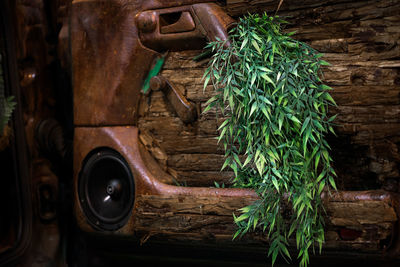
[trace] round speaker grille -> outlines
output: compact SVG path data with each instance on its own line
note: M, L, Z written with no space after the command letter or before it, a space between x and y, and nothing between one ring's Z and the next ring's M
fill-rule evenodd
M133 206L135 193L134 180L128 164L120 154L110 149L102 149L88 157L82 169L79 182L79 197L83 210L89 221L94 227L106 230L115 230L123 226L128 219Z

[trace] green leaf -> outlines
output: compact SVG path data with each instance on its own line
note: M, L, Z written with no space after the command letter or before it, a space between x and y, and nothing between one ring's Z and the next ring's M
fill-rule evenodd
M300 120L296 117L296 116L292 115L287 116L290 117L288 118L295 122L299 124L301 124Z
M278 122L279 126L279 130L281 130L284 118L284 114L282 112L279 116Z
M266 97L262 96L258 97L263 101L269 105L273 106L271 105L273 105L272 102L269 101Z
M329 93L325 93L324 96L326 100L330 101L333 105L337 106L336 102L334 100L330 94Z
M142 88L143 93L147 93L150 87L150 82L151 78L158 75L161 70L165 60L165 55L156 60L156 62L154 66L149 72L147 76L144 81Z
M278 171L274 168L272 168L272 172L279 178L282 179L282 176L279 171Z
M236 178L238 175L238 170L236 162L232 162L230 166L233 170Z
M317 126L318 129L322 131L326 131L325 130L324 128L318 120L313 120L313 124L316 126Z
M323 190L325 186L325 181L321 181L319 185L318 194L322 194L321 193Z
M277 160L276 156L273 152L272 150L268 150L268 152L267 152L269 156L275 160Z
M336 115L330 117L328 120L328 122L331 122L335 120L338 114L334 114Z
M202 112L204 114L207 112L214 106L213 103L207 106L206 107Z
M251 161L252 157L250 154L246 159L243 165L243 168L245 166Z
M322 65L326 66L330 66L331 64L323 60L321 60L318 62Z
M279 187L278 182L274 176L273 175L271 179L273 184L278 192L279 192Z
M300 132L300 134L302 134L308 125L309 121L310 121L310 117L307 117L304 121L302 128Z
M259 216L257 215L255 215L253 219L253 230L255 230L257 226L259 220Z
M271 134L267 133L265 135L265 143L268 147L269 144L269 141L270 135Z
M321 85L322 90L332 90L332 88L331 87L324 84Z
M243 213L247 213L251 210L251 206L245 206L247 207L240 208L239 211L241 211Z
M266 80L268 82L274 85L275 87L275 84L272 80L267 74L268 73L261 73L260 76Z
M278 254L278 250L274 250L272 254L272 265L273 267L276 260Z
M241 232L241 230L237 230L234 235L232 239L232 240L236 239L236 238Z
M210 75L209 75L207 76L206 76L203 86L203 92L205 90L210 80Z
M205 105L209 105L210 103L215 102L218 98L220 96L217 95L215 96L214 96L208 100L205 104Z
M267 72L268 73L273 71L265 67L261 66L259 66L258 69L264 72Z
M332 187L336 190L337 190L337 188L334 180L333 177L329 176L329 182Z
M229 165L230 161L230 160L231 159L227 158L224 163L221 169L221 171Z
M326 172L324 169L319 175L317 178L316 182L318 183L321 179L325 177Z
M229 119L227 119L219 126L218 130L219 130L225 126L226 126L229 121Z
M250 41L252 42L252 44L259 54L262 54L261 50L259 46L255 40Z
M250 118L251 116L257 108L257 104L255 101L252 105L251 110L249 116Z
M322 151L322 153L324 157L326 160L327 161L329 161L329 155L327 150L323 150L325 151Z
M246 45L248 41L248 40L247 36L242 43L242 44L239 51L241 51Z
M286 256L290 259L291 259L290 253L289 252L287 248L285 247L287 246L282 246L282 250Z
M263 106L265 105L261 106L261 109L263 113L265 116L266 117L269 119L270 117L267 111L265 106Z
M257 73L255 72L254 72L252 77L250 86L254 86L253 85L257 77Z
M322 154L318 153L317 153L315 157L315 171L317 171L318 166L320 158L320 155Z
M245 213L243 214L237 218L235 220L236 224L238 222L240 222L249 218L250 215L247 213Z

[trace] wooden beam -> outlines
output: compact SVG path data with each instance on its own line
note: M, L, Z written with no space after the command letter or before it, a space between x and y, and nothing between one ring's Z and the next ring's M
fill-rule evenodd
M159 238L163 240L198 241L209 243L232 243L232 236L236 229L232 214L239 214L238 209L251 204L256 198L175 196L159 195L139 195L136 200L135 221L135 230L143 235L143 238ZM397 217L395 210L390 201L391 197L382 191L364 192L344 192L336 193L326 200L325 208L327 212L326 221L326 247L340 249L348 248L366 251L380 251L386 245L392 234ZM238 244L263 244L267 242L266 235L258 230L256 232L246 235ZM359 236L353 239L347 235L348 231Z

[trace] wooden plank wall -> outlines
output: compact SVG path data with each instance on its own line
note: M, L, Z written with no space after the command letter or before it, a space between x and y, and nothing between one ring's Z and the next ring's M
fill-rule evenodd
M399 191L400 100L400 1L325 1L309 0L303 1L285 0L277 14L281 16L288 16L289 24L286 31L298 31L294 38L304 41L325 54L325 59L333 65L324 69L325 82L335 89L332 94L339 106L330 112L340 114L337 120L338 137L329 136L336 170L339 176L337 183L340 189L373 189L383 187L388 190ZM139 126L141 132L154 137L165 152L167 169L179 183L195 186L212 186L214 181L227 183L232 176L231 172L227 171L220 173L220 168L224 160L222 147L217 145L216 139L218 123L213 112L201 115L197 121L190 125L183 124L171 108L160 92L155 92L149 97L144 97L141 102ZM201 79L207 64L207 60L197 63L191 60L200 51L170 52L162 73L174 83L182 86L184 95L196 104L200 112L204 108L204 104L213 94L212 88L207 87L204 94ZM225 9L231 16L238 17L249 12L263 12L274 13L279 1L259 0L228 0Z
M266 246L267 239L260 229L248 234L232 243L232 236L238 227L233 223L232 213L237 213L238 209L253 202L255 198L247 198L211 196L206 197L192 196L166 196L142 195L137 197L135 230L144 236L143 241L147 239L165 241L172 243L177 240L184 241L224 244L231 244L251 246ZM384 201L376 200L361 201L355 200L351 201L342 199L339 194L328 199L324 204L327 212L326 221L326 241L324 248L338 249L354 251L360 250L372 252L380 251L383 247L388 245L393 229L393 224L397 219L395 209ZM342 229L352 229L360 236L347 239ZM294 240L290 240L292 247L296 246Z

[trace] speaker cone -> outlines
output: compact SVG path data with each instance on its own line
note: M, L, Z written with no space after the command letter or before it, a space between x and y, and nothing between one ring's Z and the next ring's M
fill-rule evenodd
M128 164L120 154L110 149L103 149L91 155L86 160L81 172L79 184L79 197L83 210L89 221L94 227L106 230L115 230L123 226L129 218L134 201L135 192L134 185L134 180Z

